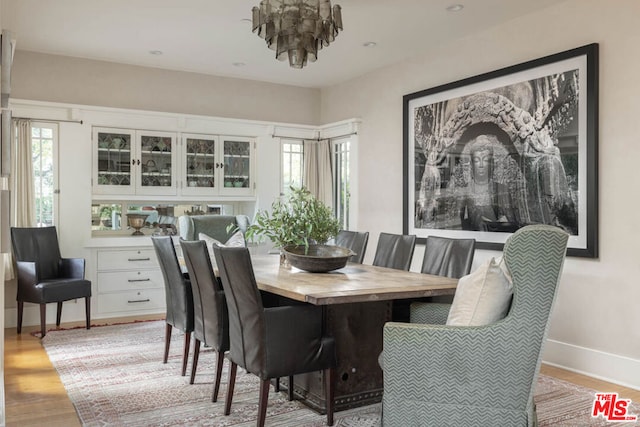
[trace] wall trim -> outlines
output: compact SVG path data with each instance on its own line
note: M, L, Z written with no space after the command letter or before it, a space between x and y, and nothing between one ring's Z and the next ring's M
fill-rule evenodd
M561 342L550 339L546 341L543 353L543 363L608 382L637 390L640 390L640 360Z

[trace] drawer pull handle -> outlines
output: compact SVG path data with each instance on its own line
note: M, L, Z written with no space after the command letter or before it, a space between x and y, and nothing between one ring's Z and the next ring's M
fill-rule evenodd
M146 258L128 258L128 261L150 261L150 258L148 257Z
M141 303L150 302L150 299L144 299L140 300L128 300L128 303Z
M145 278L143 279L128 279L128 282L142 282L151 281L151 279L149 278Z

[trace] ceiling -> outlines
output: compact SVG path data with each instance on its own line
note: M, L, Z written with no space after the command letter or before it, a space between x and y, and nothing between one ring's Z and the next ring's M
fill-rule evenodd
M289 68L288 63L274 60L275 52L267 48L265 42L251 31L251 23L243 20L251 19L251 10L260 0L0 0L2 28L12 31L17 50L31 51L167 69L319 88L343 82L373 70L427 52L430 47L454 38L468 35L559 2L558 0L332 0L342 6L344 29L332 44L319 52L317 61L300 70ZM447 7L457 2L465 6L460 12L448 12ZM364 42L376 42L376 47L363 47ZM161 55L152 55L149 51L162 51Z

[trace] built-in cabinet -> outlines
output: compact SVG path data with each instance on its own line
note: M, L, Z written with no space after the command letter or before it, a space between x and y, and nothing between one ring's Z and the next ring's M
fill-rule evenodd
M253 154L255 143L253 138L190 134L182 134L182 145L184 153L182 157L182 167L185 179L181 194L188 195L206 196L211 194L246 196L252 195L254 190L253 161Z
M93 195L136 196L160 195L165 196L253 196L255 187L254 174L254 159L255 141L248 137L225 136L121 129L113 128L93 128Z
M112 247L96 249L94 255L96 268L94 297L98 317L105 317L162 312L166 306L163 277L153 247Z
M121 129L101 128L94 128L93 133L94 166L93 171L93 194L128 195L177 195L177 175L176 158L178 151L176 134L171 132L141 131Z

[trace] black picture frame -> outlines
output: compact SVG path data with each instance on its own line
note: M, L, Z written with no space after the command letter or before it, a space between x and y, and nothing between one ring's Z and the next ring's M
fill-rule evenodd
M475 238L479 249L502 250L505 241L515 230L529 224L550 224L563 228L570 234L567 256L598 258L598 44L594 43L505 68L409 94L403 97L403 233L416 235L420 244L430 235L457 238Z

